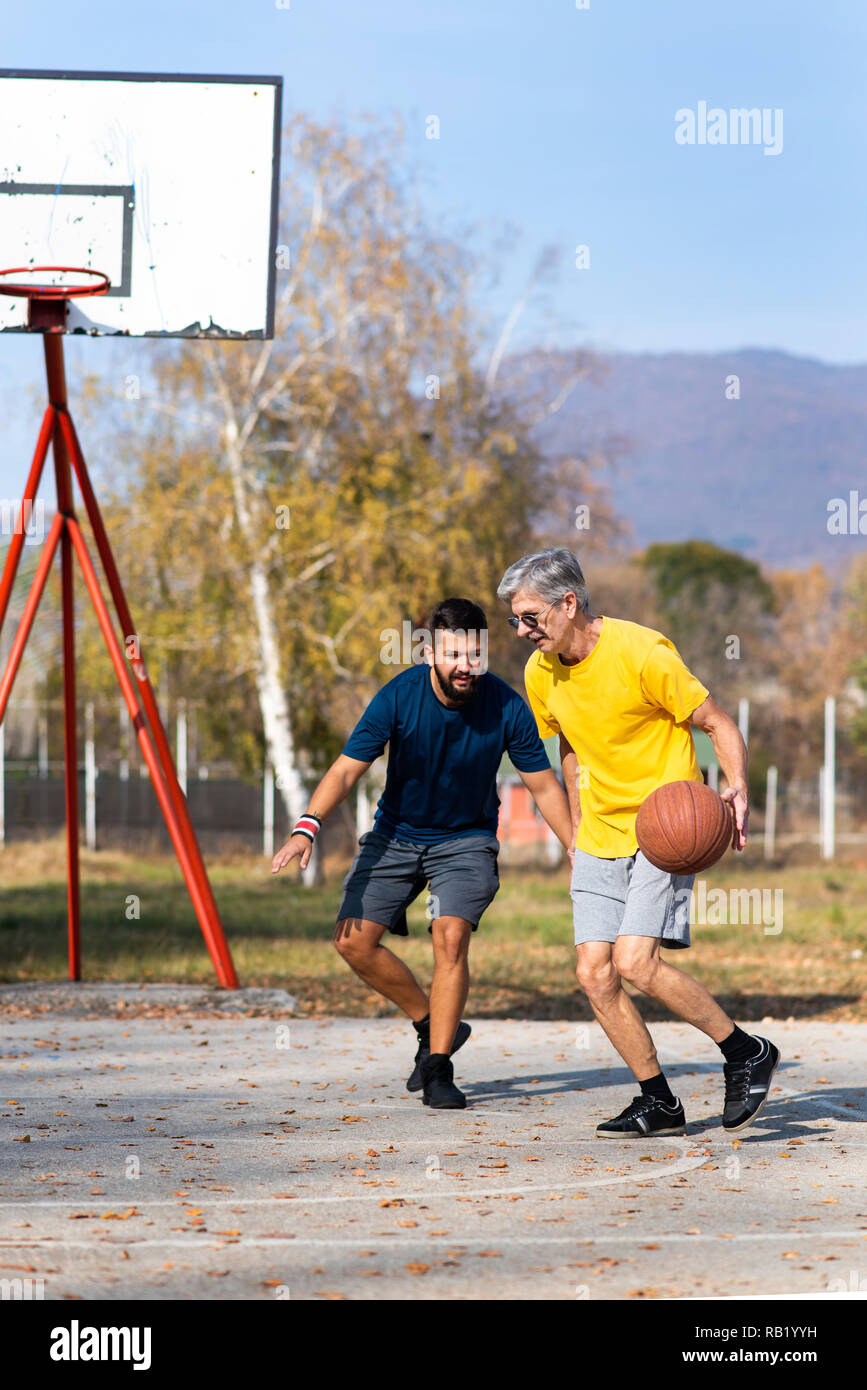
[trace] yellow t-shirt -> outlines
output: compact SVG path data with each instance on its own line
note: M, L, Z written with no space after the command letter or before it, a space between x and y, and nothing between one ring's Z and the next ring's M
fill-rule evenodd
M526 693L543 739L561 731L575 753L580 769L581 820L575 846L602 859L626 856L636 853L635 818L643 799L658 786L677 780L702 781L688 721L709 692L686 667L673 643L658 631L624 620L603 616L601 634L589 655L573 666L564 666L557 655L534 651L525 668Z

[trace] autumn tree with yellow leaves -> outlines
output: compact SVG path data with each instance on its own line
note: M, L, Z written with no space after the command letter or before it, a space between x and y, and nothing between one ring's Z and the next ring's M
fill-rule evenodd
M107 517L147 661L161 691L201 699L200 736L225 749L250 773L260 770L264 752L273 764L290 821L304 809L309 781L337 751L372 693L397 670L381 661L387 630L422 623L437 599L453 592L473 597L489 608L494 659L509 639L493 596L503 569L529 545L551 467L533 440L533 427L550 402L534 399L532 390L496 389L502 335L492 355L472 304L477 264L465 245L430 228L415 199L401 135L371 124L360 131L320 125L299 115L286 130L275 339L264 342L199 341L157 348L156 390L139 403L124 436ZM87 682L114 695L98 634L85 614L81 644ZM585 462L572 464L576 488L593 489ZM575 380L587 370L587 353L575 362Z

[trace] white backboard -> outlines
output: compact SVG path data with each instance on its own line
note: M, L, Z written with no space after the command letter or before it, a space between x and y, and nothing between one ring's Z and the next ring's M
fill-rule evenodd
M86 267L107 273L113 286L107 295L70 301L66 331L141 336L273 337L282 78L0 70L0 269L45 265ZM27 331L27 302L0 296L0 331Z

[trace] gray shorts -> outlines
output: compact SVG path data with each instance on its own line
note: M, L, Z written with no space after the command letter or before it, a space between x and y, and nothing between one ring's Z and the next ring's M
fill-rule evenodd
M393 934L408 935L406 909L428 884L430 891L427 913L429 924L439 916L455 916L471 922L475 931L482 915L499 889L498 862L499 840L487 832L451 838L434 845L425 845L398 840L377 831L370 831L360 837L358 852L345 879L337 919L362 918L382 924Z
M573 909L574 937L576 945L594 941L615 942L619 934L659 938L663 947L686 948L690 945L689 908L694 875L673 875L656 868L638 851L633 857L599 858L576 848L570 887Z

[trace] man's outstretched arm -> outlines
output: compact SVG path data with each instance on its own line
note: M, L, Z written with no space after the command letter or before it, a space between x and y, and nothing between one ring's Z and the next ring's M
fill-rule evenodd
M325 820L341 803L371 764L341 754L327 771L310 799L308 810L321 821ZM284 845L275 855L272 862L272 873L276 873L300 855L300 868L306 868L314 845L308 836L300 833L291 835Z
M553 769L549 768L544 770L532 772L519 772L521 779L532 795L542 816L569 853L574 849L574 839L571 814L568 800L557 776Z

